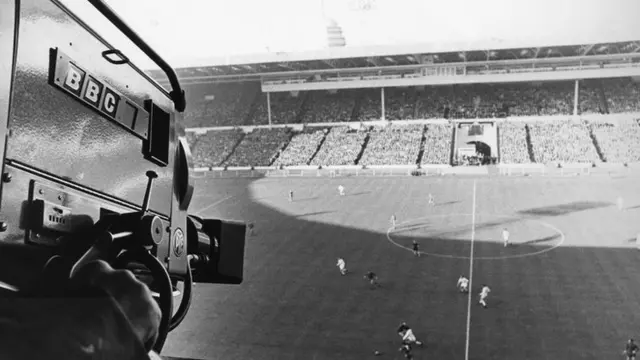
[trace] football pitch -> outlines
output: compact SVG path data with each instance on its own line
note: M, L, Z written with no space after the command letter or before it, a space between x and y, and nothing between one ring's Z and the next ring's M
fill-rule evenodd
M190 212L206 217L246 220L255 223L255 235L247 239L244 283L239 286L196 284L191 310L183 323L170 335L163 355L209 359L402 359L396 327L405 320L426 346L412 351L416 359L619 359L628 337L640 338L635 311L640 300L639 252L634 241L640 230L640 183L637 178L590 177L562 178L383 177L319 178L199 179ZM471 278L471 296L457 292L456 281L461 274ZM487 310L478 305L478 293L483 283L491 288ZM373 290L362 276L368 271L376 272L382 287ZM337 257L344 257L349 274L341 277L336 265ZM512 246L503 247L501 237L502 228L510 230ZM410 249L413 239L418 241L422 255L417 258ZM390 229L390 215L397 216L398 228ZM615 200L622 195L625 211L619 211ZM428 193L434 194L436 205L428 205ZM344 198L338 195L339 184L347 189ZM288 202L288 189L294 190L294 202Z

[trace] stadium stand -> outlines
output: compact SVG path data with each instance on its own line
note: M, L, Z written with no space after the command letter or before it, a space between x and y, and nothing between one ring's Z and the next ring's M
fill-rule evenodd
M452 100L452 87L448 86L439 86L437 87L430 87L419 93L417 97L416 107L417 109L416 113L418 119L441 119L448 116L445 109L449 108Z
M244 133L240 130L234 130L230 131L209 131L202 135L197 136L197 138L194 149L192 149L195 167L215 167L220 166L225 159L233 152L235 147L244 136Z
M489 118L506 116L529 116L572 115L574 83L565 81L537 84L483 84L427 87L421 90L394 88L385 88L385 116L388 120L433 119L451 118L456 119ZM300 92L296 98L287 93L271 93L272 124L321 123L376 120L381 118L380 89L358 89L354 90L340 90L336 93L322 91ZM213 86L192 86L187 89L189 107L184 115L187 128L202 127L253 125L268 125L267 99L265 94L261 93L259 84L248 82L240 84L221 84ZM640 86L627 79L615 79L580 81L579 110L580 114L605 113L624 113L640 111Z
M354 165L357 158L360 154L367 134L365 131L356 131L346 127L333 127L326 137L323 145L315 156L311 161L311 165L321 166L342 165Z
M417 161L424 129L424 125L406 125L402 126L393 125L372 130L369 134L369 140L359 164L366 165L409 165L416 164Z
M345 127L333 127L325 137L325 130L311 129L295 134L288 145L280 152L290 135L283 129L258 129L246 136L240 131L220 131L188 136L196 167L227 166L268 166L276 158L274 165L352 165L357 161L363 165L391 165L412 164L418 157L423 129L425 138L420 164L448 164L450 160L452 135L452 125L442 124L415 125L396 124L369 132L351 130ZM511 116L540 116L557 115L569 117L573 112L574 83L565 81L539 84L486 84L437 86L422 88L385 88L385 116L389 120L460 118L466 119ZM640 129L637 122L580 124L567 121L528 121L526 122L506 122L499 125L500 154L502 163L596 162L603 159L608 162L639 162ZM328 123L371 120L381 118L380 88L349 90L300 92L296 98L287 93L271 93L272 123ZM259 84L247 82L188 87L187 94L192 101L185 115L186 127L206 127L268 124L266 95L260 92ZM611 114L640 112L640 86L627 78L586 80L579 82L579 114ZM530 136L530 149L527 140L527 129Z
M415 90L407 88L385 88L385 116L387 120L401 120L416 119L415 114L416 94Z
M551 163L555 162L566 163L592 163L599 160L597 152L587 126L584 122L578 123L568 120L559 120L561 121L536 122L532 122L527 125L530 131L531 143L535 157L536 162L541 163Z
M509 122L504 122L499 126L500 146L500 162L507 164L517 164L530 163L531 161L528 151L525 122L517 122L513 123Z
M476 85L457 85L453 87L455 107L450 114L449 118L460 119L489 118L499 117L502 106L499 95L491 85L481 84Z
M271 93L270 97L272 120L272 124L293 124L299 122L297 117L306 93L301 93L296 97L292 96L288 93L276 92L278 93ZM257 99L256 110L254 114L252 124L268 124L267 100L265 94L261 94Z
M367 121L380 120L382 115L381 112L381 100L380 89L365 89L358 91L359 99L358 97L357 110L358 113L357 118L358 121Z
M326 91L312 91L303 116L302 123L321 123L344 122L348 122L352 120L352 115L355 104L355 91L341 90L335 93L331 93Z
M429 124L426 128L425 135L424 150L421 162L422 165L435 164L449 164L452 142L453 126L448 124Z
M189 105L186 110L184 116L186 127L204 127L227 126L236 126L244 123L244 119L254 100L256 92L260 89L256 84L246 83L226 83L215 85L192 85L186 89L187 101Z
M636 162L640 161L640 127L637 120L627 118L618 120L617 124L607 123L591 123L592 131L596 138L600 148L606 161L612 163L623 163Z
M579 114L594 114L605 113L604 108L602 104L600 96L600 92L602 84L599 81L593 80L589 81L580 81L579 98Z
M302 132L294 134L287 146L279 155L274 164L276 166L292 166L307 165L317 151L325 135L330 130L326 129L308 128Z
M289 140L290 133L290 129L286 128L258 128L246 135L229 158L224 164L227 166L267 166L271 165L279 151L286 145Z
M623 113L636 112L640 111L640 85L632 82L630 78L625 78L621 79L607 79L603 80L604 91L607 101L608 113Z

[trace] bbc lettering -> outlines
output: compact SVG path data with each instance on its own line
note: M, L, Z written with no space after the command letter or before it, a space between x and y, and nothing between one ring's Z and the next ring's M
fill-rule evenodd
M64 87L75 95L110 117L115 118L121 98L115 91L105 85L70 62L69 61L66 77L65 75Z

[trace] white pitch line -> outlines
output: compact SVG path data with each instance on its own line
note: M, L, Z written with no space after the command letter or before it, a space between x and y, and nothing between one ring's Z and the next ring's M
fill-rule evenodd
M465 356L465 360L469 360L470 331L471 313L471 308L473 288L472 284L473 278L473 256L474 248L475 232L476 198L476 180L474 180L473 185L472 215L471 241L470 259L469 282L468 309L466 328L466 339Z
M520 219L522 220L537 223L556 232L560 236L560 240L555 245L534 252L503 256L474 256L474 260L500 260L517 259L539 255L549 252L563 245L566 239L565 235L560 229L555 226L543 221L535 219ZM470 216L473 214L454 213L450 214L437 214L405 221L397 224L396 228L391 227L387 230L386 235L387 241L393 245L408 251L413 252L412 248L404 246L394 241L391 236L391 232L404 224L409 224L416 221L434 218L464 216ZM431 252L420 251L420 254L441 258L466 260L471 258L468 256L460 256L448 254L430 253ZM513 214L492 214L486 213L485 216L509 219L513 218ZM403 231L402 227L399 231Z
M230 195L220 200L208 205L196 212L195 212L199 217L200 215L198 214L202 214L205 211L223 202L228 200L234 196Z

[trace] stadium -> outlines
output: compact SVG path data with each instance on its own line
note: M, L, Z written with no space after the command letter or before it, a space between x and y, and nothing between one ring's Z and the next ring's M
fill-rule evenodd
M186 87L188 107L183 119L194 160L197 194L190 211L197 214L246 220L255 224L255 234L248 238L245 283L235 288L197 286L194 304L179 332L171 333L166 351L171 356L241 359L364 359L380 353L380 358L399 359L397 325L406 320L426 346L413 352L416 359L549 359L572 358L601 359L619 355L627 338L638 336L634 312L640 292L636 282L638 221L640 196L637 180L640 158L640 40L592 44L486 43L327 49L305 53L279 53L220 59L205 66L176 69ZM470 295L458 294L454 283L461 274L471 279ZM492 288L487 310L476 304L482 283ZM373 291L361 277L369 270L379 275L382 287ZM342 278L334 265L338 257L344 258L350 274ZM509 228L512 245L503 247L499 233ZM411 242L419 242L421 257L412 256ZM194 335L213 334L206 342L193 342ZM388 219L397 215L398 225L392 229ZM166 82L159 73L149 72L160 83ZM338 196L339 185L345 186L346 196ZM426 203L432 193L436 204Z

